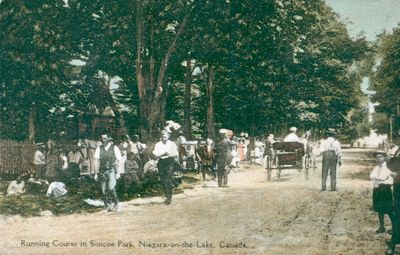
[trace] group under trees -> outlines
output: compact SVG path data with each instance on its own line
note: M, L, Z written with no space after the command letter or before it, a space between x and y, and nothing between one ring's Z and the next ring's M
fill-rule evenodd
M279 134L285 132L289 125L295 125L304 130L332 127L347 129L363 119L353 117L361 101L360 83L362 78L358 64L370 49L364 37L354 40L350 38L344 25L323 1L301 1L257 0L231 1L227 0L121 1L90 0L44 1L4 1L0 2L0 89L0 138L27 139L36 128L38 137L43 137L65 124L62 120L87 111L90 104L102 109L107 105L112 108L120 124L128 132L139 132L145 140L156 140L164 120L171 118L183 124L188 135L194 130L201 135L214 136L217 128L223 127L256 135L272 132ZM115 93L110 91L116 76L119 80ZM71 64L72 60L81 60L81 67ZM57 119L60 125L47 125Z
M377 42L375 58L376 64L371 80L371 87L376 93L372 98L375 103L379 103L375 108L377 113L374 119L374 127L381 133L388 133L391 140L391 142L400 139L399 129L400 131L400 49L400 27L398 26L390 33L382 34Z

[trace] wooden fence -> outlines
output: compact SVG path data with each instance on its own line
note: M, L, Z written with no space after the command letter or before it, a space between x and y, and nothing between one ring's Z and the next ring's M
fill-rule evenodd
M19 174L33 169L33 162L34 154L36 149L36 145L32 144L24 143L8 140L0 140L0 175L2 178L9 177L13 177Z

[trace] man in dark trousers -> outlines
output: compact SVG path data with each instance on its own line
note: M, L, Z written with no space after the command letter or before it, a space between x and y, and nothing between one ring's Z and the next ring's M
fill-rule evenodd
M220 133L220 138L216 145L216 157L217 169L218 187L225 187L227 186L230 163L232 160L231 149L232 145L230 139L231 138L233 134L231 130L222 129L218 132Z
M163 130L161 134L161 138L159 142L156 143L154 149L152 153L158 160L157 164L161 183L162 183L164 194L166 198L164 204L169 205L172 199L173 185L173 177L175 162L178 156L178 152L177 145L173 142L169 140L170 136L170 132Z
M337 168L342 165L341 156L341 146L339 141L335 138L336 134L335 129L329 128L326 132L327 138L321 142L320 152L322 155L322 173L321 177L322 181L322 187L321 191L326 191L326 183L329 172L330 175L331 191L336 191L336 178Z
M118 163L121 158L121 153L118 147L113 144L112 138L105 133L101 135L102 145L96 148L94 156L99 162L99 174L95 176L96 181L98 178L102 186L101 187L104 198L104 203L106 207L109 212L118 210L118 199L116 191L116 185L117 181L120 177L120 173L118 171Z

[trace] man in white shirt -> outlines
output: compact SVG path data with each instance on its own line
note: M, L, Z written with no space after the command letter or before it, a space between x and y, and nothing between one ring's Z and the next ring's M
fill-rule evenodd
M101 183L102 192L104 197L104 203L108 211L118 211L118 199L116 191L116 183L120 176L118 165L121 158L121 153L118 147L113 144L112 139L108 134L101 134L102 145L97 148L96 149L94 156L95 159L99 160L99 174L95 176L95 180L99 179Z
M173 161L177 160L178 152L177 145L173 142L169 140L170 136L170 133L164 130L163 130L161 134L161 140L155 144L155 147L152 153L158 160L157 164L161 182L163 187L165 198L166 196L165 204L169 204L171 203L173 187L173 175L175 162Z
M376 231L376 233L385 233L384 222L384 214L388 215L393 225L394 225L393 204L392 183L393 185L393 174L386 164L386 153L381 151L373 153L377 160L378 165L374 167L370 175L370 178L373 184L373 195L372 193L373 207L374 211L378 213L379 227ZM391 227L395 230L394 226Z
M284 142L300 142L300 138L296 135L297 129L296 127L291 127L290 129L290 133L284 138Z
M25 193L25 183L22 179L21 181L21 176L18 176L15 181L11 181L7 189L7 193L6 191L7 196L16 195Z
M326 191L326 184L328 173L330 173L331 191L336 191L336 177L337 167L342 164L341 157L342 152L341 151L341 146L339 141L335 138L336 132L334 129L330 128L326 131L327 138L321 142L320 151L323 157L322 160L322 177L321 175L322 183L322 187L321 191Z
M36 174L41 178L43 178L45 175L45 158L44 149L43 145L38 145L38 147L34 154L34 163Z

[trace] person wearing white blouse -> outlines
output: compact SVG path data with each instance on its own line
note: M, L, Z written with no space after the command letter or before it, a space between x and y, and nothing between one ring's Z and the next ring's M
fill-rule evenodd
M155 144L154 149L152 153L158 160L157 164L160 177L160 180L162 184L165 197L166 197L165 204L170 204L172 199L173 183L173 176L174 170L175 160L177 160L178 154L178 150L177 145L173 142L169 140L170 136L170 133L164 130L161 135L161 140Z
M373 198L372 196L373 204L373 210L378 213L379 227L376 231L376 233L385 233L384 222L384 216L386 213L389 217L393 225L394 216L393 211L393 200L392 191L391 187L393 183L393 173L387 168L386 163L386 152L375 152L374 155L378 161L378 165L374 167L370 174L370 178L372 182L373 186Z

